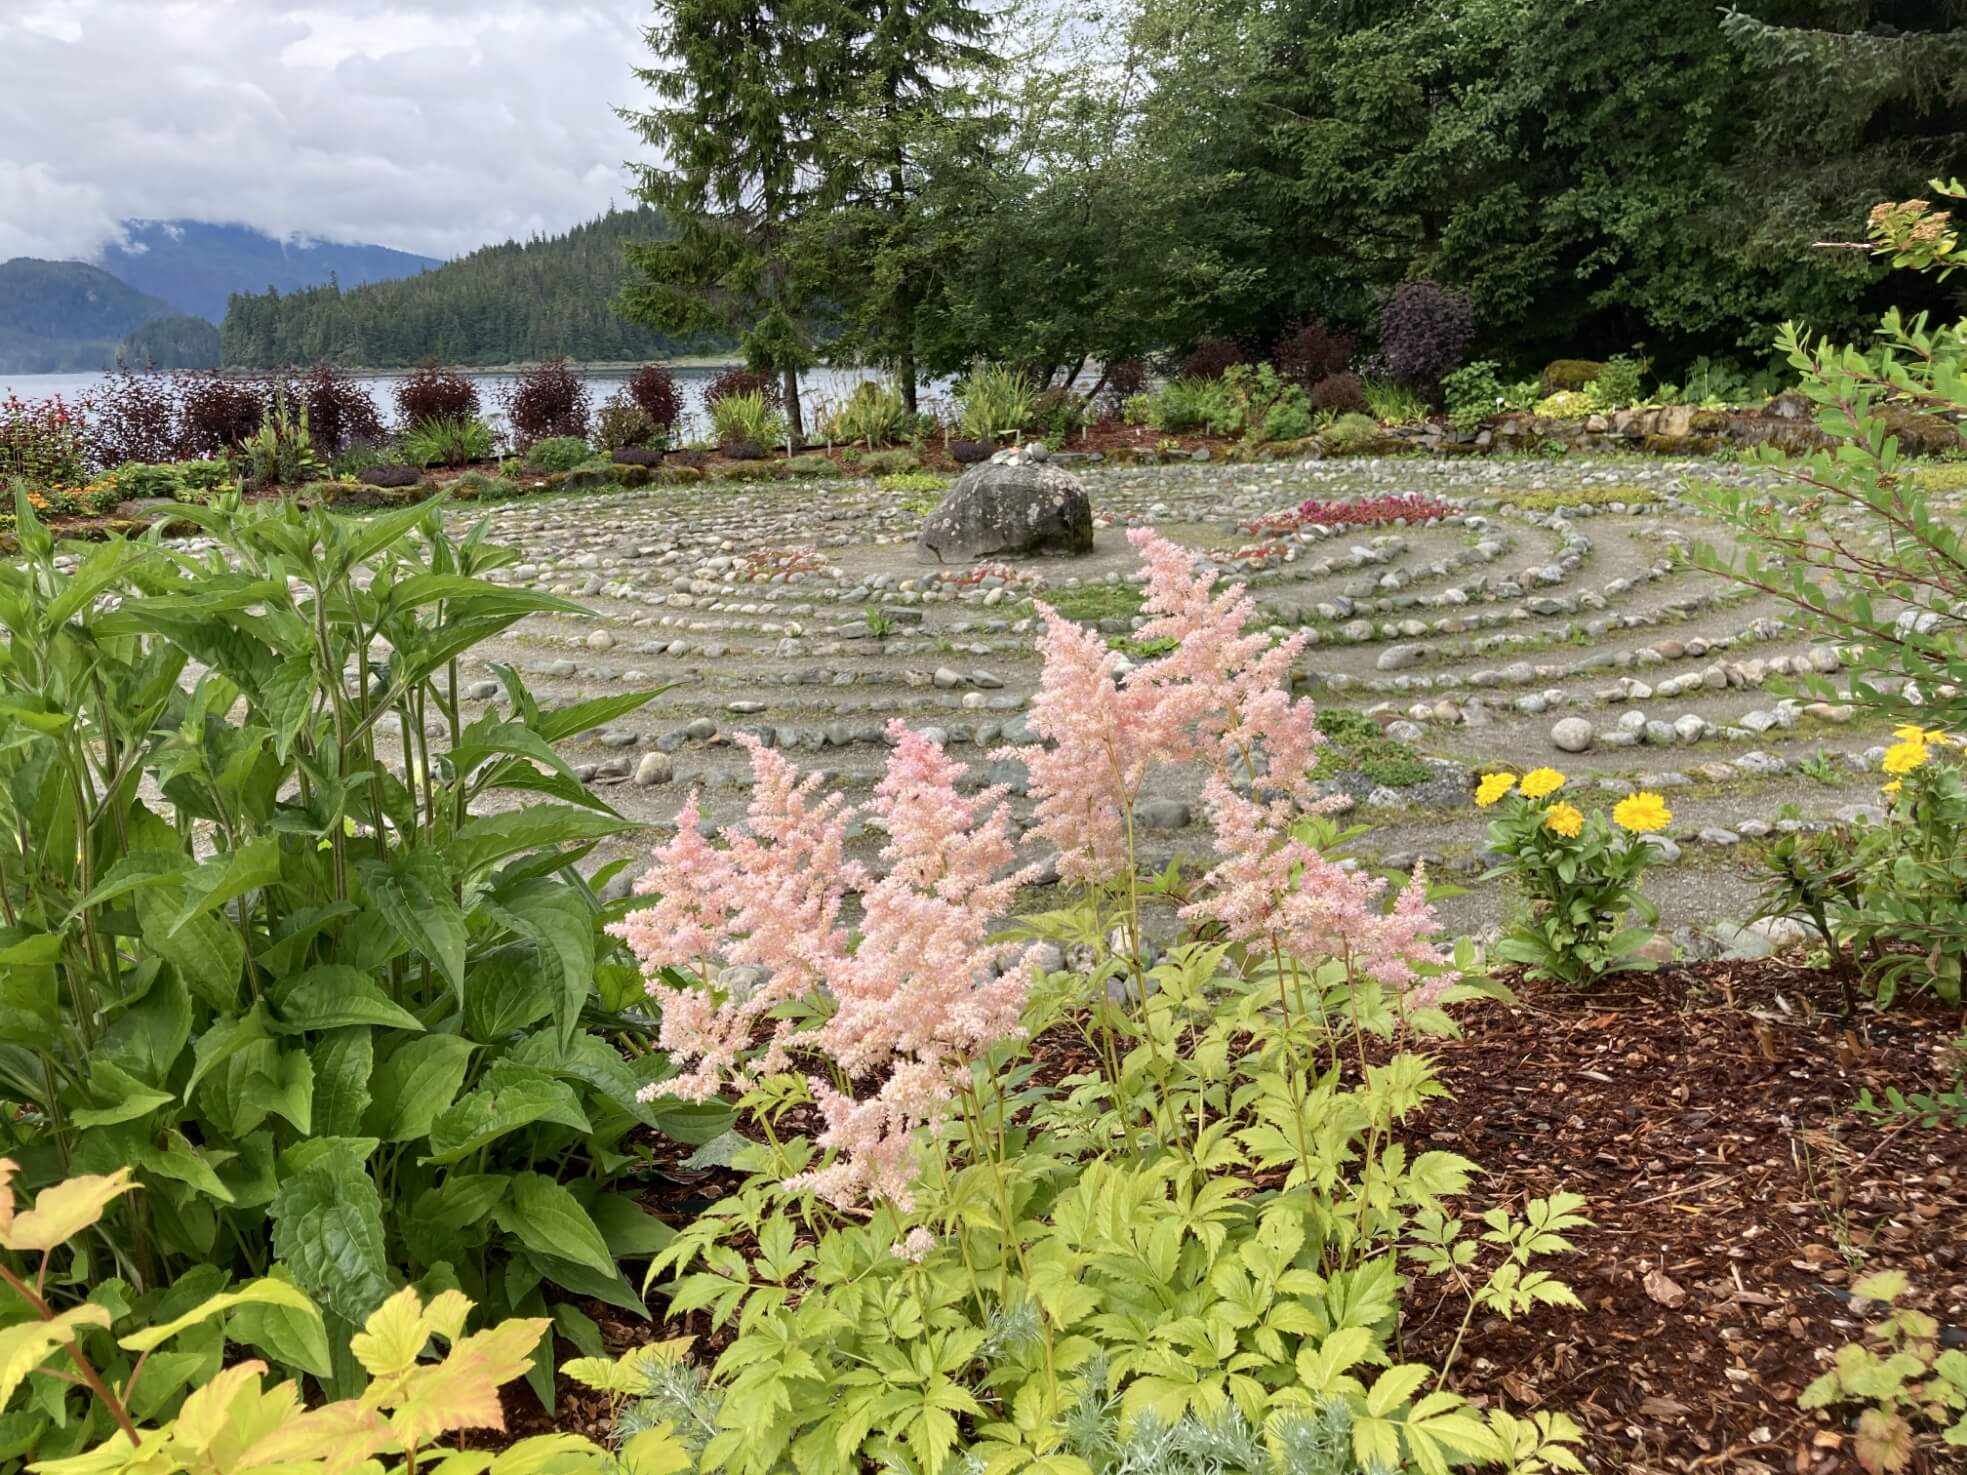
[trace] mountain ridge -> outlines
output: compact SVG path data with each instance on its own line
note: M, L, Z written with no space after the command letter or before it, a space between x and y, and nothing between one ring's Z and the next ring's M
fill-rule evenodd
M59 373L111 367L123 342L146 325L180 316L170 303L141 292L92 264L17 257L0 263L0 371L11 373Z

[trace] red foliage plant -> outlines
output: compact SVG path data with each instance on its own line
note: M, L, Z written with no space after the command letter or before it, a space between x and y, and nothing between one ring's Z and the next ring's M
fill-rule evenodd
M1232 339L1224 337L1205 337L1198 340L1180 362L1180 378L1219 379L1232 366L1247 362L1247 355L1241 345Z
M783 393L780 383L775 376L739 367L734 367L724 371L711 381L704 393L704 402L706 409L728 395L755 393L760 394L774 407L783 409Z
M433 359L427 359L403 377L396 386L394 396L400 424L406 428L434 419L476 419L481 412L477 387L463 374L440 365Z
M627 382L626 389L629 399L665 434L672 433L681 414L681 401L673 376L665 366L651 364L642 366Z
M1442 378L1460 366L1474 334L1473 307L1468 293L1424 279L1410 279L1395 286L1380 303L1378 318L1380 340L1379 357L1394 382L1429 395L1437 391Z
M521 371L503 396L503 405L511 426L516 446L522 450L539 440L556 437L586 438L591 407L586 382L567 359L560 356Z
M1310 390L1310 398L1314 407L1340 414L1365 411L1367 405L1363 382L1358 375L1348 372L1331 374L1316 382Z
M176 459L179 447L178 415L181 379L152 370L137 372L121 365L94 389L89 397L88 452L95 465L106 468L127 462L162 463Z
M1333 331L1320 319L1286 329L1273 344L1270 358L1281 377L1308 390L1322 381L1344 373L1357 345L1355 336L1342 331Z
M241 444L259 430L270 400L262 384L213 371L185 373L176 380L179 416L178 455L189 458L218 456Z
M315 449L331 457L352 447L380 442L384 437L383 421L374 399L353 378L331 363L323 362L306 372L295 387L295 398L307 412L309 433Z
M1410 525L1453 515L1457 507L1443 499L1421 494L1388 494L1340 501L1309 500L1299 506L1294 521L1303 524L1373 526L1391 523L1404 518Z

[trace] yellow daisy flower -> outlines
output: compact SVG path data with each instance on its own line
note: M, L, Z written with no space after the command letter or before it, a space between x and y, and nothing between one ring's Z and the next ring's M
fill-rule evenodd
M1903 784L1901 780L1895 779L1881 786L1881 791L1884 795L1894 797L1898 795L1903 789Z
M1916 725L1906 725L1894 729L1894 736L1904 742L1921 745L1946 746L1949 741L1947 735L1940 729L1924 729Z
M1882 764L1884 771L1895 776L1902 776L1924 765L1930 757L1930 750L1924 742L1907 739L1895 744L1886 750Z
M1520 792L1527 798L1535 799L1543 797L1561 788L1566 782L1565 776L1557 770L1547 767L1539 767L1524 775L1520 784Z
M1508 774L1497 773L1482 775L1474 800L1479 807L1490 807L1507 795L1516 784L1516 777Z
M1561 802L1545 809L1544 825L1555 833L1565 838L1575 838L1580 834L1584 820L1583 812L1567 803Z
M1660 794L1648 791L1640 791L1621 800L1613 810L1613 821L1628 832L1643 833L1663 830L1671 821L1673 815Z

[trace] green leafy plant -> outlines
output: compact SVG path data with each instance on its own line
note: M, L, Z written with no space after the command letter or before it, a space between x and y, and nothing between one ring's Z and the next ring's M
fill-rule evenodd
M1382 425L1391 426L1414 424L1426 419L1428 414L1428 403L1413 389L1387 380L1367 378L1362 382L1362 390L1369 415Z
M524 452L524 467L530 471L548 473L569 471L589 460L594 455L586 439L576 436L551 436L533 442Z
M178 511L212 540L207 553L117 540L81 550L70 569L24 499L16 508L22 559L0 570L0 707L8 716L0 773L0 1095L6 1120L41 1123L21 1159L30 1186L128 1163L148 1190L140 1207L104 1224L105 1255L140 1290L169 1284L199 1265L263 1275L276 1261L346 1332L408 1278L441 1275L495 1308L540 1311L546 1282L637 1307L616 1256L649 1252L665 1237L658 1225L601 1184L632 1130L666 1120L687 1133L701 1112L660 1113L634 1098L663 1062L645 1051L632 1060L590 1025L624 1031L637 980L600 929L608 915L572 865L625 823L581 784L551 745L637 709L652 693L638 691L543 711L511 671L500 671L504 698L473 719L462 710L460 659L528 613L576 607L486 580L516 555L485 542L482 528L453 539L430 503L366 519L227 498ZM344 1387L354 1368L306 1369Z
M1451 421L1459 431L1471 432L1504 407L1505 393L1497 376L1498 366L1494 361L1483 360L1469 364L1445 376L1442 381L1443 402Z
M1939 1325L1930 1314L1899 1304L1909 1287L1902 1271L1877 1272L1854 1283L1853 1294L1883 1307L1885 1314L1867 1327L1865 1341L1845 1344L1836 1350L1832 1368L1806 1387L1797 1402L1806 1410L1845 1404L1865 1405L1857 1419L1855 1453L1861 1467L1872 1475L1894 1475L1909 1468L1921 1442L1920 1424L1939 1430L1939 1442L1951 1450L1967 1448L1967 1351L1939 1348Z
M1434 773L1411 745L1389 736L1378 721L1362 713L1340 708L1327 708L1319 712L1317 722L1327 741L1319 748L1316 774L1327 779L1350 773L1361 773L1376 785L1398 788L1408 787L1425 782Z
M1882 1104L1874 1101L1868 1088L1863 1089L1853 1109L1865 1115L1913 1123L1928 1129L1943 1127L1953 1130L1967 1129L1967 1035L1963 1035L1950 1046L1954 1064L1952 1083L1945 1089L1933 1092L1903 1092L1897 1087L1886 1087L1886 1099Z
M894 387L869 379L857 384L841 404L828 415L824 422L828 439L840 442L859 442L870 450L894 444L903 439L911 426L912 418L900 393Z
M1475 800L1483 808L1502 806L1489 826L1488 847L1503 857L1483 878L1510 877L1523 889L1530 911L1508 928L1497 952L1543 975L1582 989L1612 972L1650 969L1654 964L1639 951L1650 938L1657 912L1639 890L1654 851L1642 836L1664 828L1672 816L1657 794L1638 792L1619 802L1609 818L1602 810L1587 816L1558 796L1566 779L1554 770L1539 767L1518 778L1504 773L1483 775Z
M296 413L284 396L277 396L255 431L240 443L235 458L246 484L257 487L299 484L314 478L320 471L309 429L308 409L303 403Z
M417 422L402 434L399 449L404 462L421 468L462 465L491 458L494 450L494 438L491 429L481 420L470 418L440 417Z
M1626 355L1621 354L1610 357L1601 365L1597 376L1584 391L1594 408L1602 410L1622 409L1642 402L1644 364Z
M974 365L955 389L959 412L958 425L964 435L989 442L1022 431L1030 422L1038 389L1022 370L987 361Z
M1851 836L1841 829L1801 831L1776 838L1761 851L1765 874L1752 921L1767 918L1802 919L1817 933L1844 990L1846 1014L1855 1009L1851 980L1855 967L1840 935L1837 920L1861 908L1860 868Z
M1384 438L1382 422L1373 416L1349 413L1339 416L1321 432L1333 450L1344 452L1355 452L1376 444Z
M766 451L785 442L787 432L785 416L763 392L749 391L722 395L710 406L714 439L721 448L748 442Z

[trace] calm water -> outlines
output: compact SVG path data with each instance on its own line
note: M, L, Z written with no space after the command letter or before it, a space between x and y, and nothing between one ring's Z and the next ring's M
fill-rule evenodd
M10 391L28 401L58 396L71 399L90 391L107 376L97 373L23 375L0 372L0 399ZM818 368L802 376L802 399L809 431L815 427L817 409L845 397L855 384L874 375L863 371ZM708 432L708 420L703 411L702 392L721 370L713 367L672 367L683 405L683 436L688 439ZM504 425L500 400L515 376L507 373L466 371L477 385L485 418L496 427ZM368 390L387 420L393 416L393 392L401 374L361 376L356 380ZM596 409L626 383L627 372L598 370L586 375L592 404Z

